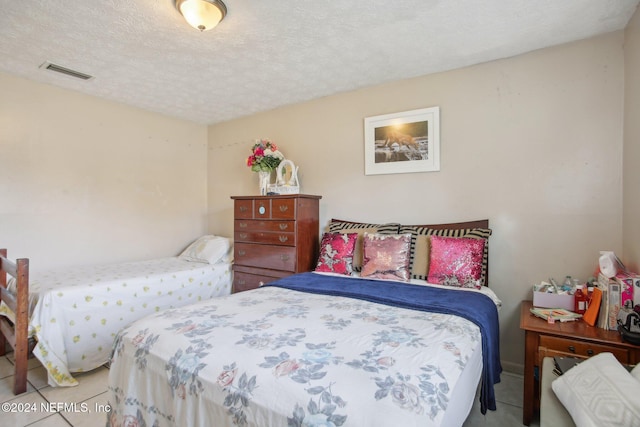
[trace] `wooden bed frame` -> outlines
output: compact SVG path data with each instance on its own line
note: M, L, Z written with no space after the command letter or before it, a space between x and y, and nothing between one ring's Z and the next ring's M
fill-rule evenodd
M29 262L28 258L17 259L15 263L7 259L7 249L0 249L0 300L6 304L15 314L15 324L11 323L6 317L0 315L0 356L6 355L6 343L10 344L14 351L15 364L13 392L17 395L25 392L27 387L27 359L33 348L28 338L28 331L29 315L28 311L29 287ZM17 296L7 290L7 275L16 279Z

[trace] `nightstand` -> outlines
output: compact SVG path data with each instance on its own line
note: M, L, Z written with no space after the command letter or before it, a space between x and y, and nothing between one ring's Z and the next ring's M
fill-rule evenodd
M265 196L237 196L231 197L234 201L234 266L233 293L257 288L262 284L296 273L314 270L316 264L319 248L319 200L321 196L297 194L293 195Z
M601 328L589 326L581 320L570 322L558 322L551 324L546 321L531 314L532 301L521 301L520 329L525 330L525 358L524 381L523 410L523 424L529 425L535 412L539 411L540 393L539 381L534 375L536 368L541 369L543 357L564 356L572 356L586 358L602 352L611 352L621 363L634 365L640 362L640 347L622 341L620 334L616 331L608 331Z

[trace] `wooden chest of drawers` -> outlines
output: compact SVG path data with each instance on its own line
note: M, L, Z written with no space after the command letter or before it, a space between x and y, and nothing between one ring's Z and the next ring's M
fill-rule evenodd
M298 194L296 195L268 196L234 196L234 270L233 291L238 292L255 288L263 284L296 273L313 270L316 264L319 246L319 196Z

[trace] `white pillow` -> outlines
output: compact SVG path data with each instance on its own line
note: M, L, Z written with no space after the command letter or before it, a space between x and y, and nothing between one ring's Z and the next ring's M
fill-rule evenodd
M179 256L179 258L187 261L213 264L224 259L229 251L231 246L230 239L223 237L211 235L207 235L199 238L187 247Z
M552 382L552 389L570 414L578 427L626 426L631 427L640 425L640 382L633 377L615 358L611 353L601 353L584 361L572 368Z

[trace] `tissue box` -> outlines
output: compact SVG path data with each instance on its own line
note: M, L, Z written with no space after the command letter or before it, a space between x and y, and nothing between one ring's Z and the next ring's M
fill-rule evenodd
M574 296L567 294L560 294L543 292L539 292L533 291L533 307L554 308L563 308L570 311L574 311Z

